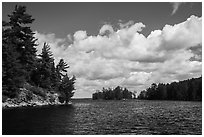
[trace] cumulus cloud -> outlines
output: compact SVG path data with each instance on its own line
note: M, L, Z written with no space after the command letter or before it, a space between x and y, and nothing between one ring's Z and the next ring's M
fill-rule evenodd
M69 34L65 39L58 38L53 34L43 34L36 31L35 35L38 40L39 45L43 44L43 42L47 42L51 45L51 49L57 61L63 57L70 67L68 73L77 77L76 86L76 97L85 96L91 97L91 95L94 91L103 87L114 87L118 85L123 86L135 91L140 91L148 87L151 83L156 82L156 83L163 82L163 83L172 82L172 80L181 80L194 77L199 77L202 73L202 62L201 58L202 52L202 17L191 16L186 21L173 25L166 25L160 30L153 30L147 37L142 34L142 29L146 26L142 23L135 23L132 21L122 24L115 30L114 30L112 25L106 24L101 27L98 35L94 35L88 36L86 31L76 31L73 36ZM106 35L107 31L109 35ZM40 46L38 48L40 51Z
M134 21L131 20L125 23L118 22L120 23L118 23L121 29L122 28L127 28L134 24Z
M202 19L192 15L192 16L182 23L174 25L175 26L167 25L163 28L161 36L162 42L160 45L161 50L162 49L169 50L175 50L192 47L197 45L201 43L202 41Z
M114 32L113 27L111 25L107 24L106 24L102 26L99 32L100 35L103 35L107 33L107 35L108 35Z
M68 34L67 37L69 43L72 43L73 41L73 36L70 34Z
M80 30L80 31L75 32L74 36L74 40L77 41L79 41L84 39L88 36L87 35L86 31L84 31Z
M188 49L195 55L189 59L191 60L189 61L200 61L201 63L202 59L202 47L199 43L197 46L191 47Z
M145 72L130 72L126 79L124 79L123 84L126 85L131 85L135 86L139 85L143 85L150 79L152 72L149 73Z

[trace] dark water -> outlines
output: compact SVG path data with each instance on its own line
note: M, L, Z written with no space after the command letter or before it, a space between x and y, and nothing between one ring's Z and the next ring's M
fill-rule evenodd
M73 107L61 106L55 106L35 108L24 108L7 110L3 110L2 117L2 134L53 134L57 135L62 134L82 134L80 135L89 134L143 134L141 135L148 134L202 134L202 102L194 102L172 101L140 101L136 100L118 101L102 101L80 100L73 100Z

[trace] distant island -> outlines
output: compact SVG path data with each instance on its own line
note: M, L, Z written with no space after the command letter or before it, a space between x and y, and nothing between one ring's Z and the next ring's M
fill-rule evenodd
M119 86L117 86L117 87L113 89L109 88L108 89L104 88L103 87L102 91L96 91L96 93L93 93L92 98L94 100L100 99L109 100L114 100L129 99L136 98L134 93L133 93L126 88L123 88Z
M202 101L202 77L198 77L200 78L194 78L182 81L169 83L168 84L158 83L160 84L153 83L150 87L145 90L141 91L137 98L137 99L156 100L172 100L191 101ZM136 98L135 93L134 93L130 91L126 88L123 88L119 86L113 89L109 88L108 89L104 88L103 87L102 91L96 91L96 92L92 94L92 99L95 100L99 99L108 100L114 100L129 99Z
M157 84L153 83L150 87L143 91L142 90L137 99L159 100L174 100L193 101L202 101L202 77L198 77L200 78L194 78L182 81L177 82L173 82L169 84L165 84L161 83Z

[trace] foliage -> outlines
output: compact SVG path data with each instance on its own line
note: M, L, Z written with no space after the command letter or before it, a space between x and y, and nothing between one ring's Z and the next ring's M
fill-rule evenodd
M113 100L129 99L132 99L133 93L131 92L126 88L123 89L122 87L118 86L114 89L109 88L107 89L103 88L101 93L101 91L96 91L96 93L93 93L92 98L94 100L98 99Z
M51 56L53 55L51 51L50 50L50 46L46 43L44 43L44 46L43 46L41 54L39 55L38 62L36 66L36 68L33 72L32 75L32 79L35 84L36 85L42 87L42 88L51 89L51 84L50 84L51 82L52 68L54 64L54 58Z
M28 91L30 91L34 94L40 96L44 98L46 97L46 91L48 91L40 87L30 85L29 83L25 83L23 87Z
M198 100L196 101L201 101L202 99L202 77L198 78L195 78L177 82L174 82L170 84L166 84L160 83L158 85L154 83L145 91L141 91L140 95L137 97L140 99L160 100L178 100L193 101Z
M68 64L66 62L65 63L63 59L60 59L59 63L57 64L56 69L57 75L60 80L62 80L62 78L66 75L62 74L68 71L65 69L69 68Z
M27 81L30 81L30 73L35 69L36 55L36 51L37 51L35 47L37 46L35 43L36 40L33 35L35 35L34 34L30 28L29 24L31 24L34 20L31 15L27 14L26 11L26 7L24 6L17 6L16 4L14 12L11 13L13 14L8 15L10 21L2 23L4 24L4 39L9 43L6 45L11 47L9 48L13 47L11 48L16 51L13 52L18 54L17 59L22 66L22 69L27 73L24 73L24 75Z
M29 90L33 92L35 94L40 96L44 98L46 97L46 94L45 89L43 89L39 87L34 86L29 89Z
M20 64L19 56L20 56L16 49L16 47L12 40L12 34L11 36L12 30L9 26L9 23L4 21L3 20L2 26L3 24L2 35L2 89L3 95L13 98L18 94L20 86L21 88L25 80L24 73L25 75L25 71L21 68L23 68L22 64Z
M40 55L36 55L36 40L33 35L34 34L29 25L33 23L34 20L31 15L27 14L25 6L15 6L15 8L11 15L8 15L9 19L9 22L3 21L2 24L2 85L2 91L4 97L17 98L20 90L18 89L23 88L27 89L27 97L29 100L32 99L32 93L46 98L46 93L55 90L55 92L60 92L62 97L64 98L66 102L74 95L73 89L74 91L75 75L70 79L66 73L69 67L67 63L62 59L60 59L59 63L55 66L53 54L50 49L50 46L45 42L43 46L42 51Z
M74 85L76 79L74 75L71 79L70 79L67 74L63 77L62 81L59 86L59 91L61 95L59 100L64 100L66 104L68 103L70 99L74 94L73 90L75 90Z

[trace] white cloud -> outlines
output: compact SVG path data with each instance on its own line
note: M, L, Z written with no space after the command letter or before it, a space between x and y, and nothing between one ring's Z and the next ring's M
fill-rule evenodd
M185 48L189 48L195 46L196 46L202 42L202 19L192 15L190 18L189 18L184 22L173 26L169 25L167 25L163 28L161 36L162 42L160 46L160 48L167 50L176 50Z
M88 36L87 35L86 31L84 31L80 30L80 31L75 32L74 36L74 40L77 41L79 41L84 39Z
M182 6L180 5L184 3L181 2L171 2L173 10L171 15L174 15L178 9L180 7L178 6Z
M123 28L127 28L135 23L134 22L134 21L131 20L125 23L119 23L121 22L118 23L120 27L120 29Z
M123 84L123 85L130 86L128 85L132 86L143 85L150 79L152 72L149 73L145 72L130 72L126 79L124 79Z
M69 35L64 39L56 38L55 34L42 34L36 31L36 35L39 43L47 42L51 45L51 49L56 59L63 58L70 66L68 71L69 75L76 75L77 79L76 84L76 92L75 97L91 97L91 95L96 89L100 89L103 87L114 87L118 85L126 87L132 90L140 91L148 87L152 82L170 82L173 80L181 80L194 77L199 77L202 73L202 64L201 60L202 46L202 17L191 16L185 21L181 23L173 25L165 25L162 30L155 30L146 38L142 33L142 29L146 26L142 23L133 23L131 20L129 23L121 24L119 28L115 31L114 31L112 26L108 24L103 25L99 31L99 34L95 36L87 36L86 31L76 31L73 36ZM72 43L66 46L67 41L72 41ZM104 35L108 30L111 35Z
M68 41L68 42L72 43L73 41L73 36L70 34L67 35Z
M100 36L101 35L108 33L108 35L114 32L113 27L111 25L107 24L106 24L102 26L99 32Z

